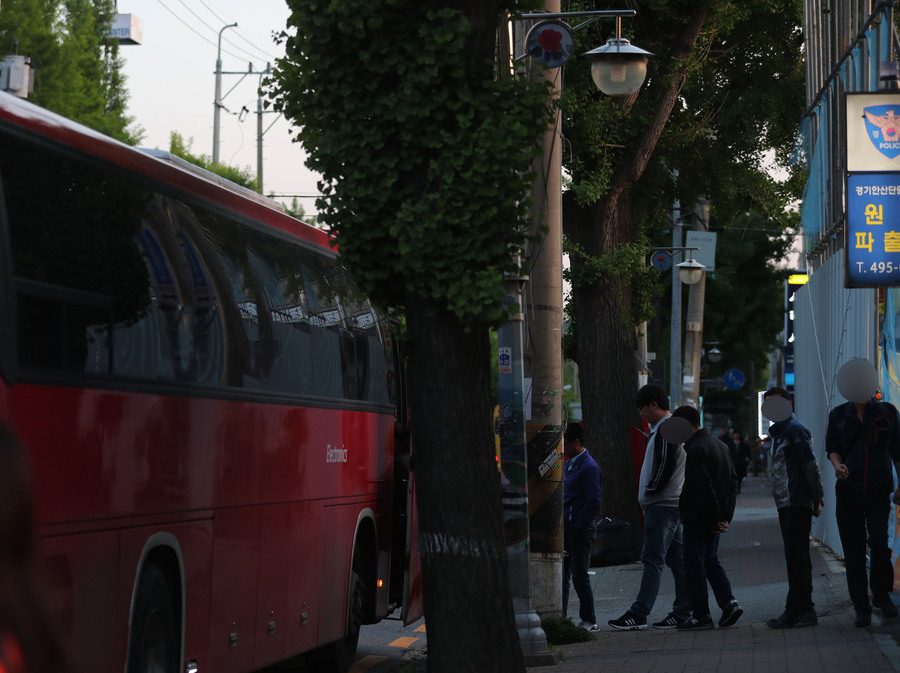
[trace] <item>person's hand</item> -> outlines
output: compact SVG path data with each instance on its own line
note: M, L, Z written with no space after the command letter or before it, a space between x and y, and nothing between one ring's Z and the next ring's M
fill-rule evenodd
M725 521L723 522L719 522L715 525L713 529L715 533L727 533L728 531L730 522Z
M823 508L825 503L824 498L820 500L820 501L815 507L813 511L813 515L816 517L820 516L822 509Z
M835 466L835 474L836 478L840 480L847 479L849 476L849 470L845 464L841 463Z

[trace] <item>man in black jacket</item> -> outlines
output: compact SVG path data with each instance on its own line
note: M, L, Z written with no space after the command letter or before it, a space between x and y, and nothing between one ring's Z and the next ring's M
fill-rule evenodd
M685 479L679 502L679 510L683 526L684 546L684 561L692 614L688 620L675 628L682 630L712 629L714 625L710 614L707 581L712 588L717 603L722 610L719 627L733 626L743 613L732 592L731 584L717 556L720 534L726 532L734 513L738 482L727 445L713 437L708 430L701 428L701 418L699 412L691 406L681 406L672 413L673 419L683 418L690 424L693 434L683 447L686 453Z
M836 517L845 559L848 590L856 612L855 623L859 628L871 624L871 605L879 609L887 620L897 617L899 612L889 595L893 588L894 579L887 533L892 491L894 504L900 504L900 489L894 489L892 465L900 474L900 419L896 408L889 403L872 398L860 403L852 401L837 406L830 412L826 434L826 452L835 472ZM870 548L870 571L869 584L872 594L872 605L869 600L866 572L866 546Z

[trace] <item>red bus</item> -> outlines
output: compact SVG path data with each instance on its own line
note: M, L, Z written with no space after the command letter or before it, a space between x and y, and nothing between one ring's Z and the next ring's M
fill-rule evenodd
M354 659L360 624L373 623L399 609L408 623L421 616L420 582L409 570L413 522L408 447L398 429L404 426L400 360L385 319L360 295L322 232L289 217L276 203L163 153L136 150L8 94L0 94L0 420L11 426L27 448L36 492L42 568L46 570L49 601L66 632L79 672L246 673L305 652L319 655L328 670L345 670Z

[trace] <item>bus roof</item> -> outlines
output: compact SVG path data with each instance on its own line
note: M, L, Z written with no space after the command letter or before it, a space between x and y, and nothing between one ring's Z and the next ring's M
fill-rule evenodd
M329 247L329 236L326 232L304 223L285 213L282 204L175 156L166 151L135 148L7 92L0 92L0 125L18 128L25 132L42 136L56 143L141 175L153 181L167 185L215 204L220 207L264 223L318 245Z

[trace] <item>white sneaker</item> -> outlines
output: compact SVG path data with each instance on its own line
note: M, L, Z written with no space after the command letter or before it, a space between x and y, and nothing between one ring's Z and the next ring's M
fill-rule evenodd
M589 623L585 621L581 621L578 626L590 632L599 632L599 628L598 624L594 623Z

